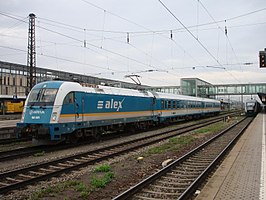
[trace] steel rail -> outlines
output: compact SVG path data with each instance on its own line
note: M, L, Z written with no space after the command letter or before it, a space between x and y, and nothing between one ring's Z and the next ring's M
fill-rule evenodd
M34 153L45 152L50 152L67 149L68 148L73 147L73 145L63 145L61 146L42 146L28 147L10 150L8 151L4 151L0 152L0 161L5 161L14 159L18 158L22 158L28 156L36 154ZM199 125L207 121L211 122L218 119L221 120L223 120L224 116L221 116L210 119L204 120L192 125L193 126ZM173 129L177 131L186 128L186 124L185 123L183 127L181 124L181 126L175 129ZM162 133L158 133L151 136L149 137L153 137L157 135L159 135ZM166 133L168 132L163 132L163 134ZM78 145L82 145L84 144L80 144ZM146 138L145 136L144 139ZM87 144L89 143L84 143Z
M211 122L209 121L204 124L197 125L192 127L184 128L178 131L176 130L167 131L159 134L150 136L146 138L140 138L136 140L126 142L99 149L92 151L90 151L48 162L29 167L24 168L11 171L0 174L0 193L6 193L12 190L23 187L32 183L42 180L48 179L58 175L64 173L86 166L97 163L97 162L118 156L135 150L158 142L175 136L186 132L191 131L210 124L218 122L223 119L216 119Z
M222 137L224 134L231 130L238 125L245 122L246 118L231 126L217 135L207 141L201 145L197 147L180 158L170 164L156 173L145 179L116 197L112 200L117 200L134 199L133 197L144 189L156 182L159 179L167 174L168 174L174 169L182 163L186 161L201 150L205 148L218 138ZM241 135L247 127L251 122L253 120L250 120L236 135L217 156L213 160L200 174L194 181L190 184L189 185L181 194L175 193L179 196L177 198L176 196L172 199L188 199L195 190L204 179L215 166L232 146ZM147 199L156 199L156 198L151 197L147 197ZM162 198L162 197L157 197L157 199L163 199ZM176 179L176 183L177 181L179 179Z

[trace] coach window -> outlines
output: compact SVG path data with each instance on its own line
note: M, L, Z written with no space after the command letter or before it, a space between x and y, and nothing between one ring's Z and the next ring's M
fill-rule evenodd
M161 109L164 109L164 102L165 101L161 100Z
M173 101L173 109L176 109L176 101Z
M164 103L164 108L167 109L168 107L167 106L167 102L169 102L165 100Z
M181 109L183 108L183 105L181 99L178 103L178 108Z
M183 101L183 108L186 109L188 108L189 102L187 101Z
M74 103L74 92L69 93L67 96L66 96L64 100L64 104L69 104Z
M168 101L168 109L171 109L171 101Z

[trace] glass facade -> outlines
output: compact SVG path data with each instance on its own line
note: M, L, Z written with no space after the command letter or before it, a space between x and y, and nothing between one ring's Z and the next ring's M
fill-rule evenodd
M213 88L213 85L207 82L197 78L183 78L185 79L181 79L181 86L182 94L185 95L192 96L209 97L214 94L210 94L210 89Z
M250 84L229 84L217 85L213 85L207 82L197 78L185 78L181 79L181 86L175 86L155 87L151 87L146 90L168 93L175 94L181 94L191 96L203 97L208 98L214 98L218 96L229 95L255 95L259 93L263 93L266 94L266 83Z

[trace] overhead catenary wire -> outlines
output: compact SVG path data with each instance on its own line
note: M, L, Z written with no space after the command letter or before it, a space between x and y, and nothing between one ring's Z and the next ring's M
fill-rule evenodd
M100 49L107 52L112 54L117 55L124 58L135 62L144 66L152 67L153 68L158 69L157 67L150 65L145 64L145 63L133 58L131 58L127 56L121 54L110 50L102 47L99 47L96 45L86 42L86 46L85 48L89 48L87 47L89 44L89 46ZM81 42L85 42L81 40L65 34L61 33L57 31L52 30L44 27L38 27L41 28L47 31L60 35L73 40ZM106 10L105 12L107 12Z
M168 72L157 67L150 64L148 65L145 63L138 60L124 55L110 50L102 47L103 46L99 47L96 45L86 42L86 49L87 47L87 46L91 46L95 48L97 48L112 54L117 55L126 59L130 60L147 67L151 67L158 70L158 71L162 71L163 72L168 73ZM83 41L81 40L67 35L53 30L42 27L39 27L47 31L49 31L53 33L58 34L60 35L68 38L74 40L81 42ZM180 76L176 76L175 74L170 74L179 78L180 78ZM129 43L129 37L128 35L128 40L127 40ZM105 12L107 12L106 10Z
M100 68L106 70L107 70L107 68L97 65L92 64L84 63L78 61L74 61L66 58L62 58L50 55L49 55L42 53L38 53L37 51L37 55L38 55L51 58L62 60L74 63L79 64L90 66L96 68ZM11 47L0 45L1 48L4 48L13 50L27 53L27 51L25 50Z
M130 34L130 38L135 36L133 35L132 34L130 31L126 31L122 33L124 34L126 32L126 33ZM148 33L154 34L154 31L146 31L147 34ZM98 30L104 32L109 31L107 30ZM102 39L108 39L108 37L102 37ZM169 30L167 30L167 31L169 35ZM85 30L83 28L80 30ZM173 28L173 33L175 31ZM145 32L145 31L142 32L146 33ZM88 32L91 30L87 31ZM198 25L200 24L196 24ZM120 32L119 34L121 34ZM129 57L128 55L127 57ZM39 17L39 19L40 19L40 18ZM197 26L197 27L198 27L199 26ZM147 29L146 28L146 30L147 30ZM181 32L181 29L180 30ZM183 28L183 30L184 30L184 29ZM92 29L92 31L93 31L93 30ZM86 32L86 34L87 34L87 33ZM133 32L133 34L134 34L134 33ZM69 34L68 33L68 35L69 35ZM124 37L125 36L123 36L123 37ZM99 40L100 40L100 39L99 38ZM84 46L85 46L85 45L84 44ZM218 59L217 58L217 60L218 60ZM145 64L146 64L146 63L145 62Z
M207 47L205 47L201 41L186 27L176 16L161 0L158 0L165 9L180 23L187 31L200 45L217 63L221 66L222 65L213 54L209 51ZM225 69L225 71L227 71L237 82L241 82L234 76L233 75L233 74L229 72Z
M116 17L126 21L137 26L142 28L151 32L153 32L153 31L149 29L146 27L134 22L135 21L132 21L118 15L106 10L107 9L101 8L101 7L94 4L86 0L80 0L92 6L97 8L98 9L105 11L105 12L110 14ZM151 67L155 68L157 67L155 67L150 64ZM156 33L154 31L154 34L158 34ZM128 41L129 43L129 39L128 37ZM169 39L168 37L165 38ZM128 31L127 34L129 33Z
M219 64L221 64L216 58L208 49L207 46L206 48L204 44L203 46L203 43L199 40L198 39L186 26L182 23L170 9L160 0L158 0L165 9L177 20L190 35L198 42L203 49L205 49L206 52Z
M169 32L170 29L173 32L185 30L185 28L174 28L158 30L149 30L145 27L132 21L115 14L104 9L86 0L80 0L87 3L110 14L115 16L128 22L133 24L146 30L147 31L131 31L127 30L123 31L119 30L108 30L94 29L90 29L88 28L75 26L68 24L45 18L39 17L37 18L39 19L51 22L56 24L66 28L68 27L72 29L69 30L79 30L81 33L85 28L87 32L101 32L117 34L126 34L128 33L132 35L135 34L144 34L165 33ZM220 23L224 23L224 20L229 21L244 17L260 12L265 11L266 9L266 8L262 8L262 9L255 10L250 12L239 15L232 17L227 18L210 22L199 24L187 26L188 29L194 28L198 29L197 28L214 24ZM50 25L53 25L46 22L42 22ZM258 24L258 25L262 23L254 23L254 25ZM238 27L236 26L231 26L234 27Z
M190 54L189 56L193 59L193 58ZM76 40L80 42L82 41L78 40ZM104 38L107 39L109 38ZM175 41L173 42L176 43ZM73 39L73 38L72 37L72 39ZM176 45L177 45L178 44L176 44Z
M37 52L37 55L46 57L60 60L65 61L72 63L78 64L86 66L89 66L95 68L100 68L106 70L107 68L97 65L87 64L89 63L84 63L77 61L72 60L70 59L58 57ZM26 54L28 52L25 50L16 48L0 45L0 48L4 48L16 51L22 52ZM166 80L152 78L149 76L141 75L144 76L145 76L145 78L155 81L170 84L174 84L168 81L164 81ZM128 72L129 71L125 71L113 70L113 69L108 73L113 75L116 74L123 74ZM108 74L107 72L102 72L100 73L87 73L85 74L95 76L99 75ZM131 73L131 74L145 72L151 72L148 70L144 71L136 71ZM156 73L156 70L152 70L155 71Z
M256 11L252 12L250 13L255 13ZM259 11L263 10L265 9L261 9ZM66 25L67 24L61 23L62 24ZM245 15L240 15L243 16ZM235 16L234 18L236 18ZM77 28L76 26L75 28ZM257 12L258 12L258 11L257 10ZM123 19L124 19L124 18L123 17ZM71 27L72 27L72 26L71 25Z
M139 26L142 26L131 21L119 16L108 11L108 13L109 13L115 16L127 21L131 23L133 23ZM106 10L92 3L87 1L82 1L85 2L99 9L106 11ZM265 10L263 9L259 9L261 10L257 10L246 14L242 14L241 17L246 16L250 14L251 14ZM239 17L240 16L236 16L236 17L229 18L228 20L232 20ZM207 23L203 25L216 23L218 22L214 22L212 23ZM198 25L197 26L198 28ZM127 33L128 35L128 32Z
M228 29L226 24L227 20L225 20L225 26L224 31L216 21L209 11L208 10L200 0L197 0L203 8L213 21L213 23L214 21L221 32L225 31L224 32L225 36L228 42L235 57L238 63L239 63L239 60L237 55L229 39L228 34ZM228 62L227 57L227 42L226 45L226 62ZM245 16L247 15L242 15L242 17ZM238 82L241 82L238 80L237 78ZM241 69L243 72L242 68ZM254 13L253 11L252 13ZM248 14L250 14L249 12ZM235 17L234 19L236 19ZM261 12L261 9L260 10Z
M144 34L165 33L169 32L169 29L157 30L149 30L141 25L138 24L119 16L112 13L114 15L138 26L146 29L146 31L131 31L125 30L127 31L111 30L91 29L83 27L80 27L64 23L49 19L41 17L38 17L38 20L43 20L42 23L45 24L58 27L65 28L70 29L68 30L83 32L85 28L88 35L89 32L102 32L118 34L126 34L128 33L132 35L135 34ZM243 14L229 18L224 19L215 21L216 22L210 22L206 23L187 26L188 29L195 28L219 23L223 23L225 20L228 21L236 19L260 12L266 10L266 8L264 8L257 10L253 11ZM29 22L23 17L20 17L12 14L8 14L1 11L0 10L0 15L20 21L26 24ZM240 25L230 26L231 28L244 26L261 25L266 23L266 22L262 22L260 23L256 23ZM171 28L172 32L181 31L186 29L183 28L176 28L178 29ZM58 25L53 25L53 24L45 22L45 21L49 21ZM98 7L100 9L105 10L105 9ZM86 2L88 3L88 1L80 0ZM97 7L94 3L93 6ZM208 29L203 29L206 30L210 30ZM109 13L111 12L105 11ZM57 26L60 25L62 26ZM214 28L209 28L212 29Z

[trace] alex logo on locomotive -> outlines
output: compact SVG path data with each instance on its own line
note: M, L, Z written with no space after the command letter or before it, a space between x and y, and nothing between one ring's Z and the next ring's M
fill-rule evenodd
M45 114L45 112L41 110L30 110L29 113L29 115L36 114L43 114L41 115Z
M125 99L124 97L120 102L119 100L117 101L113 99L104 101L98 101L97 105L97 109L104 109L102 108L109 109L116 109L116 111L118 111L123 108L123 103Z

